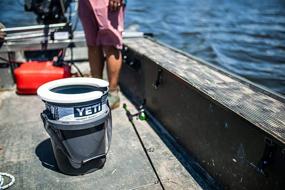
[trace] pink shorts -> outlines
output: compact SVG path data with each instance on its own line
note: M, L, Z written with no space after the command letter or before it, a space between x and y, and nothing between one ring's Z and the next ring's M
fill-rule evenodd
M122 7L117 11L111 11L108 6L109 0L79 0L79 5L78 12L81 22L83 26L88 47L89 46L112 46L118 49L122 49L122 34L124 27L124 8Z

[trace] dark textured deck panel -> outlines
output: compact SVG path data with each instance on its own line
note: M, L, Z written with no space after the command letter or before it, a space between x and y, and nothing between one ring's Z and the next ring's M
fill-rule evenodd
M173 50L166 46L149 39L143 38L133 38L131 39L125 39L125 44L130 48L143 55L144 55L175 75L184 80L198 90L206 94L207 96L223 105L255 125L273 136L283 143L285 143L285 105L284 101L281 101L282 97L277 99L266 94L260 89L245 83L237 79L234 79L226 74L196 60L192 57Z

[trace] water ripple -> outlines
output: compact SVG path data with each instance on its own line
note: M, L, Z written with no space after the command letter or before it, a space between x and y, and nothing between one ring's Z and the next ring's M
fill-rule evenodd
M190 0L171 0L167 1L161 0L148 0L140 1L130 1L127 16L127 27L132 26L134 23L139 25L142 31L154 33L157 38L176 47L202 58L212 63L220 66L234 73L247 78L255 82L265 86L285 95L285 2L281 0L261 0L257 1L251 0L238 0L234 1L218 0L202 0L198 1ZM136 12L134 7L149 7L143 11Z

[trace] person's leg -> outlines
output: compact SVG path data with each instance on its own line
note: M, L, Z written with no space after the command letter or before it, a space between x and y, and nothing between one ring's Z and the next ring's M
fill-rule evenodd
M109 83L110 91L113 91L118 89L118 83L120 71L122 64L122 58L121 51L111 46L104 46L104 51L106 56L107 70Z
M118 84L119 76L122 63L122 57L120 49L122 49L122 42L123 20L123 7L118 11L110 11L108 6L98 6L100 5L95 3L98 1L89 0L94 12L96 23L98 27L98 31L96 33L96 40L95 45L102 45L106 58L107 71L109 83L109 89L110 89L108 97L108 101L111 108L114 109L120 105L119 91ZM98 69L101 71L101 68Z
M94 2L90 0L80 0L79 3L78 12L84 31L87 44L88 48L88 56L90 68L91 73L92 77L98 78L102 78L102 76L104 65L104 57L102 47L98 44L96 43L97 39L97 34L99 29L98 27L98 23L95 15L94 10L90 3L90 2Z
M120 106L120 101L118 84L120 71L122 64L122 58L121 51L117 49L112 46L104 46L104 50L106 57L107 71L109 83L109 92L108 99L111 109L114 109Z
M95 78L99 78L102 79L103 75L104 61L104 57L102 47L98 46L88 46L88 56L90 67L91 72L91 76Z

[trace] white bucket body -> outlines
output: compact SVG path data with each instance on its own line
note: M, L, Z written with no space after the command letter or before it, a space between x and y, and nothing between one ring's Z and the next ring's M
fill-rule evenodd
M99 79L89 78L71 78L67 79L62 79L50 82L43 85L38 89L38 94L45 103L46 105L46 109L50 111L53 120L66 121L82 121L96 118L105 113L107 113L109 108L107 104L108 86L108 82ZM74 86L78 88L89 88L88 92L78 93L75 92L71 93L65 93Z

